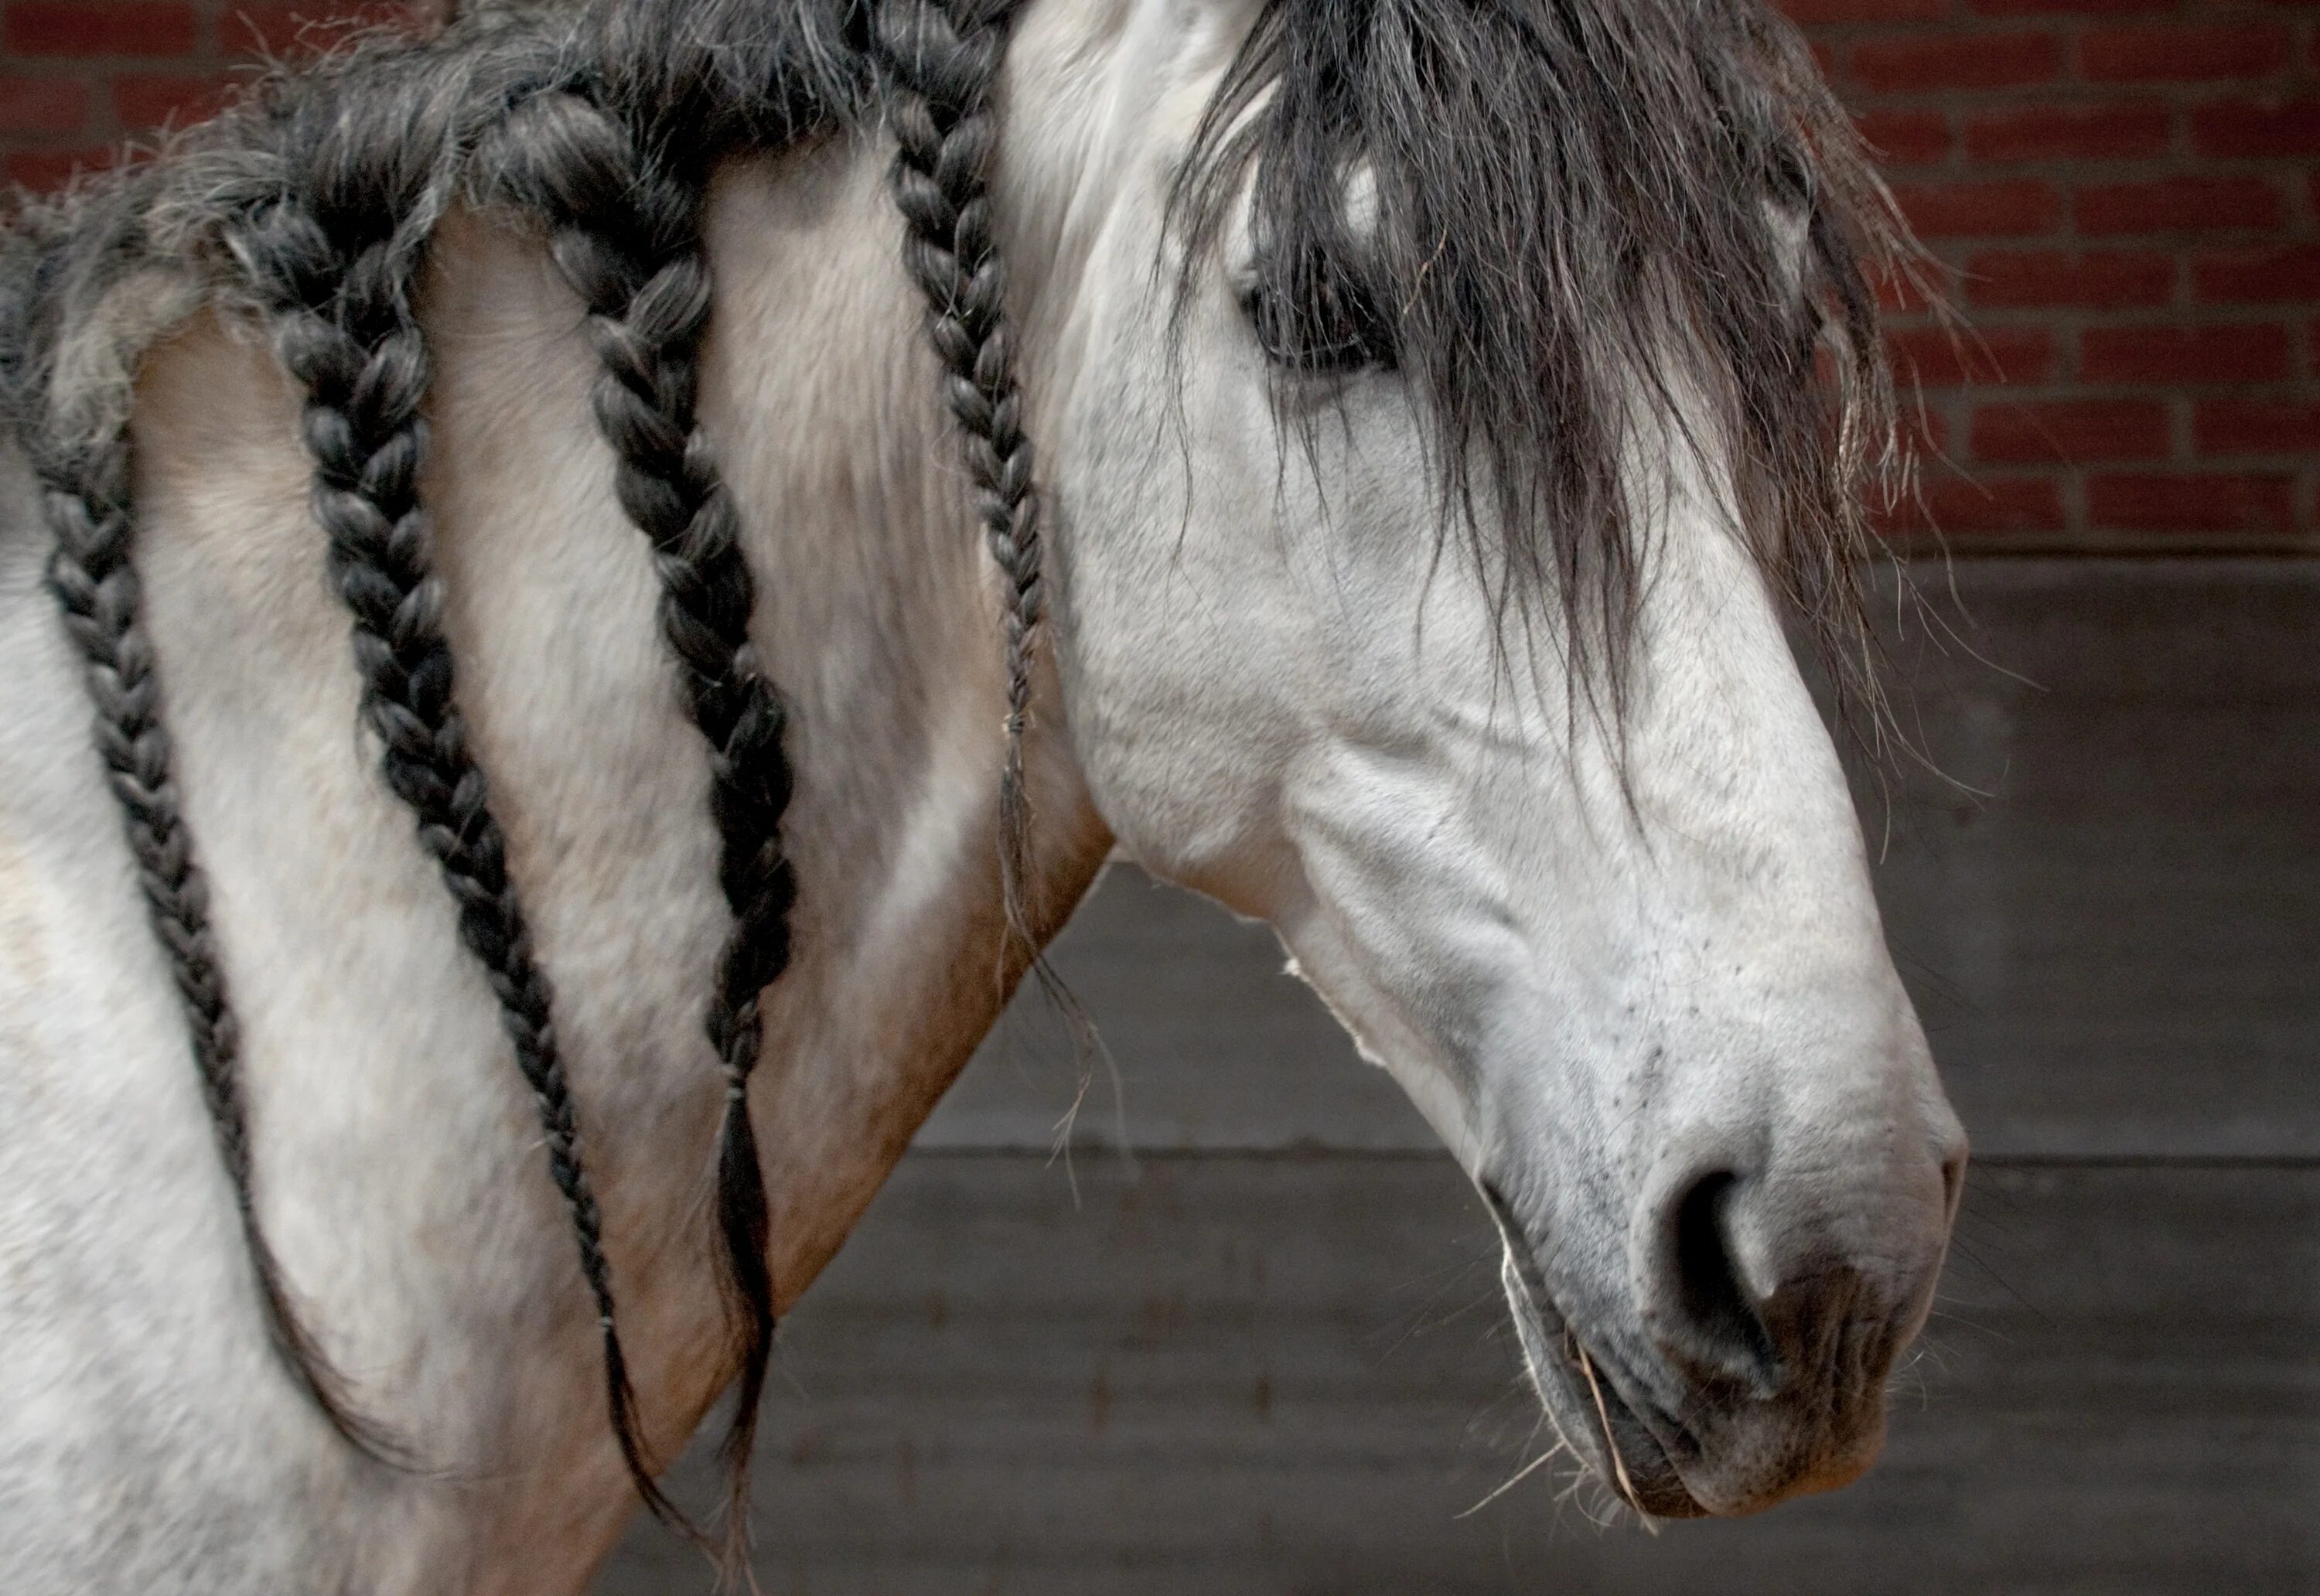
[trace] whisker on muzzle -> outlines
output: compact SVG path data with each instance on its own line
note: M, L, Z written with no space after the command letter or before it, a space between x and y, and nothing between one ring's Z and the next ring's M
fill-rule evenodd
M1568 1451L1567 1444L1559 1437L1554 1445L1519 1468L1507 1479L1469 1507L1454 1516L1454 1521L1469 1519L1503 1496L1540 1469Z

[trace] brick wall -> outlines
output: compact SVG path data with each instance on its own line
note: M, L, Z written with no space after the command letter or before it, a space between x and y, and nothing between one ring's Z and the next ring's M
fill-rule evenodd
M1785 0L1812 32L1826 69L1885 158L1897 194L1928 244L1954 269L1953 292L1983 348L1965 371L1921 313L1897 315L1897 350L1925 383L1930 435L1953 464L1927 472L1938 521L1960 540L2014 547L2315 549L2320 467L2320 14L2313 0Z
M353 22L422 22L440 9L444 0L0 0L0 173L10 182L39 188L59 185L77 168L107 164L123 141L168 122L181 125L205 113L236 68L262 54L282 54L329 38Z
M1898 194L1928 242L1952 268L1974 346L1962 362L1922 312L1899 308L1896 350L1923 383L1928 439L1941 453L1926 473L1935 516L1954 542L1977 549L2320 549L2320 0L1782 0L1812 33L1825 65L1886 159ZM15 181L45 186L137 131L197 113L231 64L258 48L289 48L304 17L426 13L426 0L0 0L0 169Z

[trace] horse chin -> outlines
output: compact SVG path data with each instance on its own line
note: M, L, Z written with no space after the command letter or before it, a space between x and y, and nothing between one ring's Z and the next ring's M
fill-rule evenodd
M1882 1403L1872 1409L1873 1422L1858 1422L1844 1443L1822 1446L1808 1464L1798 1465L1794 1437L1778 1421L1766 1430L1744 1419L1721 1425L1717 1432L1733 1455L1717 1467L1696 1435L1650 1399L1633 1396L1638 1387L1609 1355L1590 1347L1558 1307L1503 1200L1485 1183L1482 1191L1505 1240L1501 1277L1534 1388L1565 1447L1626 1506L1647 1519L1738 1518L1763 1510L1790 1498L1840 1488L1865 1472L1882 1443Z
M1645 1419L1625 1397L1600 1356L1590 1353L1573 1332L1521 1254L1510 1244L1502 1266L1504 1281L1534 1387L1565 1447L1625 1505L1649 1519L1695 1519L1713 1514L1687 1488L1672 1457L1688 1445L1675 1426Z
M1608 1481L1618 1496L1649 1519L1690 1519L1714 1516L1719 1511L1695 1496L1676 1467L1673 1457L1689 1444L1671 1422L1648 1418L1627 1401L1598 1357L1586 1354L1574 1338L1567 1338L1579 1383L1585 1386L1584 1397L1599 1419L1599 1434L1608 1438L1604 1450L1613 1452Z

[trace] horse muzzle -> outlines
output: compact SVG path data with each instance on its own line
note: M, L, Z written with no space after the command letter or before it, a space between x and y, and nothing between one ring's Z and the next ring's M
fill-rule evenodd
M1887 1378L1929 1310L1963 1174L1962 1142L1937 1149L1917 1176L1849 1193L1837 1218L1816 1223L1812 1208L1767 1198L1763 1179L1720 1167L1662 1182L1636 1216L1627 1291L1556 1290L1538 1261L1552 1256L1490 1181L1481 1183L1506 1246L1502 1274L1532 1381L1568 1448L1629 1507L1654 1518L1735 1517L1853 1482L1872 1464L1884 1441ZM1593 1306L1583 1321L1562 1304L1625 1300L1617 1310Z

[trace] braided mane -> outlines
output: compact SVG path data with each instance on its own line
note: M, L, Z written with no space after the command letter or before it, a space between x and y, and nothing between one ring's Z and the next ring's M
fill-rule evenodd
M746 1091L761 1053L760 995L787 967L796 877L779 835L793 784L782 743L788 711L762 670L748 634L756 583L740 550L738 515L695 416L701 342L711 312L711 283L699 225L705 183L699 161L671 165L646 154L604 109L569 93L536 99L503 131L509 177L551 222L551 258L589 310L588 335L602 366L593 399L600 430L617 455L616 492L630 518L652 541L663 591L659 614L693 717L710 748L713 808L721 840L720 882L735 922L720 957L707 1028L728 1083L719 1158L720 1258L739 1332L742 1372L724 1451L732 1496L728 1524L740 1528L757 1412L771 1356L775 1292L767 1265L770 1216Z
M535 1098L551 1176L565 1202L601 1328L609 1413L625 1463L645 1501L662 1517L673 1515L643 1457L596 1198L582 1161L580 1128L554 1026L552 989L533 956L527 918L506 864L507 845L458 707L453 657L440 627L441 585L432 567L431 523L417 488L427 444L428 350L408 305L412 240L403 227L342 211L328 195L292 189L257 213L234 242L276 322L278 358L306 394L301 431L315 467L313 511L329 540L329 572L350 615L363 718L381 743L384 780L408 808L457 907L458 934L493 988L519 1069Z
M132 530L129 449L124 438L77 460L44 462L46 512L58 543L50 561L50 583L63 609L68 631L82 655L86 682L96 710L96 741L109 785L118 800L151 924L168 957L189 1031L193 1056L271 1339L282 1360L334 1429L359 1448L383 1457L400 1455L402 1445L354 1406L339 1374L304 1328L256 1211L250 1138L240 1077L240 1034L208 913L208 891L178 804L169 736L162 721L154 657L143 630L140 585L130 557Z
M987 547L1003 578L1007 746L1001 788L1001 865L1004 902L1011 931L1028 940L1025 902L1029 819L1021 747L1031 708L1033 649L1045 611L1045 586L1031 444L1026 433L1005 304L1006 272L996 244L988 180L999 131L989 98L1005 50L1005 5L976 0L949 7L930 0L908 0L881 9L877 43L896 85L890 115L898 147L893 175L895 199L910 228L903 258L929 304L928 336L945 369L944 397L962 428Z
M793 783L782 741L787 714L748 638L756 585L739 549L739 520L694 416L699 353L711 295L698 221L713 159L792 143L867 107L873 74L852 5L799 5L776 26L734 0L622 1L586 12L486 11L433 42L365 40L304 74L276 77L159 161L25 211L0 256L0 347L14 419L44 475L58 549L51 579L87 662L104 750L159 937L185 999L201 1076L276 1347L331 1422L361 1449L394 1463L410 1454L356 1408L299 1315L259 1225L225 977L190 839L177 812L150 648L138 615L127 466L128 378L141 350L131 337L105 342L115 302L159 268L268 322L283 366L306 394L302 424L332 582L349 610L365 721L382 746L381 772L440 868L463 942L494 991L598 1314L610 1424L638 1492L656 1515L692 1529L657 1487L642 1439L576 1106L562 1068L549 983L539 966L485 775L468 748L419 480L427 449L428 350L412 309L413 285L437 220L457 200L517 213L548 230L553 258L591 313L599 425L616 455L619 499L654 548L664 629L689 710L709 745L723 891L733 918L704 1021L727 1083L719 1163L720 1249L741 1377L729 1438L728 1564L745 1549L747 1473L774 1333L766 1192L746 1093L762 1048L760 996L788 966L795 875L779 838Z

